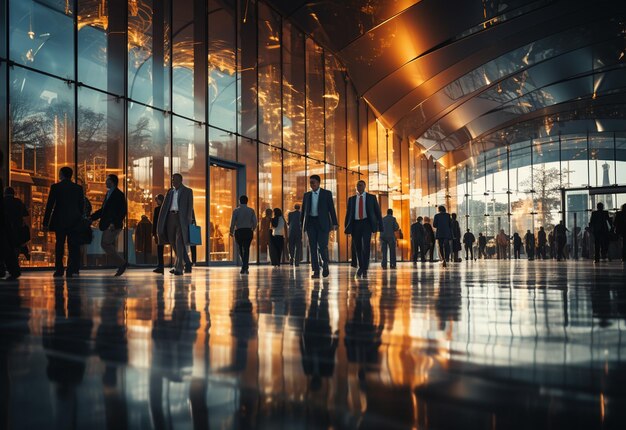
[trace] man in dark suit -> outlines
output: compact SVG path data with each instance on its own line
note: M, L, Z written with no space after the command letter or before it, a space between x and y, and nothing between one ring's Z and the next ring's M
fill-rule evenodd
M80 270L80 244L78 238L78 230L83 216L84 204L84 197L83 188L71 181L73 170L67 166L60 169L59 182L51 186L44 215L43 226L44 231L54 231L56 236L55 251L55 271L53 276L58 277L63 276L64 272L63 260L65 241L68 245L68 264L66 276L71 277Z
M418 252L421 257L421 262L425 262L425 230L422 224L423 217L419 216L414 224L412 224L410 229L411 249L411 258L413 265L416 265L418 256Z
M298 266L302 258L302 233L300 205L296 204L293 211L288 214L288 228L289 226L288 234L289 246L290 264Z
M329 260L328 248L329 234L331 229L336 230L338 223L332 195L331 191L320 188L321 179L317 174L310 176L310 183L311 191L305 193L302 206L303 230L307 231L307 236L309 240L310 251L310 255L313 272L312 278L319 278L320 273L320 268L318 254L318 248L322 261L322 275L326 278L329 274L328 264Z
M600 257L606 259L608 255L608 247L610 239L610 234L612 227L612 223L608 211L604 210L604 204L600 202L596 204L597 210L593 211L590 219L589 226L593 234L595 242L595 251L594 262L597 263L600 261Z
M348 199L347 209L345 219L345 233L351 235L355 249L359 267L357 272L357 276L366 277L369 265L371 234L383 230L381 210L376 197L365 192L366 184L364 180L359 180L356 185L357 194Z
M117 252L116 247L116 240L122 230L124 219L127 213L127 205L125 197L123 193L118 187L119 180L117 176L113 174L109 174L106 179L107 194L103 203L102 207L91 215L91 221L100 220L99 229L103 232L101 242L101 247L105 251L108 260L118 267L118 269L114 276L121 276L129 265Z

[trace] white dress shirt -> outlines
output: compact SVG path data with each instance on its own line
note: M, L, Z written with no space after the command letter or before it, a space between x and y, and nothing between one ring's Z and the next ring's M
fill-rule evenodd
M178 194L179 190L174 188L173 196L172 197L172 201L170 209L170 211L179 211L178 196Z
M355 213L355 219L358 220L365 219L367 218L366 205L366 192L363 192L360 196L357 192L356 198ZM363 198L363 216L361 219L359 216L359 199Z
M312 191L311 200L311 205L310 216L317 217L318 215L318 206L320 189L319 187L317 191Z

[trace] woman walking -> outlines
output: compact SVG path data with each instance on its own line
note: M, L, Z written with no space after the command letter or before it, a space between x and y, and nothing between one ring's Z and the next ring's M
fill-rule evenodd
M280 267L285 240L286 230L286 224L281 208L274 208L273 213L273 217L271 221L272 231L271 237L270 256L271 263L273 267Z

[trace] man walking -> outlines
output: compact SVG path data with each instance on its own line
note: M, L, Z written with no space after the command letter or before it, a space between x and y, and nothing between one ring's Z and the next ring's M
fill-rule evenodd
M305 193L303 199L302 207L303 229L306 231L309 242L311 263L313 271L312 278L316 279L320 277L320 267L318 255L318 251L322 261L322 275L326 278L329 274L328 264L329 260L328 248L329 234L331 229L335 230L338 226L337 218L331 191L320 188L321 178L317 175L313 175L309 177L311 191Z
M157 228L157 232L160 244L170 244L176 255L175 268L169 272L177 276L183 275L183 269L185 273L191 273L191 262L187 253L187 246L189 246L189 226L194 222L193 201L193 193L192 189L183 185L183 176L179 173L175 173L172 177L172 188L167 192L159 217Z
M77 237L80 224L83 216L84 204L83 188L71 181L73 170L67 166L60 169L59 176L59 182L51 186L44 215L43 226L44 231L55 231L55 268L54 277L60 277L65 273L68 278L79 272L80 260L80 244ZM68 247L68 265L66 273L63 264L64 249L66 240Z
M592 212L589 225L593 235L595 243L595 253L594 262L597 263L600 261L600 256L604 259L606 259L608 255L608 248L612 226L611 220L609 216L608 211L604 210L604 204L600 202L596 204L597 210Z
M118 269L114 276L121 276L125 271L129 264L117 253L116 246L116 240L122 230L124 219L127 213L127 205L125 197L123 193L118 187L119 180L117 176L113 174L109 174L106 179L106 184L107 192L102 207L91 215L91 221L100 220L99 224L99 228L102 232L101 246L107 257L107 261L113 262Z
M475 237L468 227L466 232L463 237L463 241L465 249L466 260L474 260L473 247L474 242L476 241Z
M248 274L249 262L250 245L253 239L253 233L257 226L258 221L254 210L247 206L248 198L246 195L242 195L239 200L240 204L233 212L231 219L230 230L230 236L234 236L239 249L239 253L242 263L241 274Z
M387 254L388 248L390 255L390 267L395 270L396 266L396 238L395 234L400 229L396 219L393 215L393 210L388 208L387 214L383 219L383 226L380 237L382 246L382 260L381 265L383 269L387 269Z
M357 276L366 277L369 264L371 235L378 231L382 231L382 217L380 207L375 196L365 192L366 184L364 180L359 180L356 185L356 190L357 194L348 198L346 214L344 222L344 233L352 236L352 241L358 264Z
M418 251L420 254L421 262L425 262L425 230L423 224L422 226L423 217L419 216L414 224L411 225L410 233L411 247L412 254L411 257L413 265L416 265L418 256Z
M482 232L479 232L478 243L478 258L486 259L487 257L486 250L487 240L486 236L483 235Z
M450 216L446 211L445 206L441 205L438 208L438 212L434 217L433 226L436 230L436 237L439 247L440 256L443 262L443 266L445 268L450 257L450 242L453 237L452 226L452 220Z
M296 204L293 211L288 214L288 238L289 248L290 264L291 264L297 267L302 259L302 232L300 204Z

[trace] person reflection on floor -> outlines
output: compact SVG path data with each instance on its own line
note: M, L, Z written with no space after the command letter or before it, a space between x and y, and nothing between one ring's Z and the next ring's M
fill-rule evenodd
M354 417L355 422L351 423L351 426L358 424L362 420L367 408L367 383L366 376L368 372L379 370L379 349L382 342L381 338L384 325L374 323L373 312L371 301L372 294L366 285L360 283L357 288L353 316L346 322L345 331L345 345L347 350L348 364L348 397L349 407ZM356 368L356 380L355 382L353 368Z
M104 398L106 419L106 428L111 429L127 429L127 406L124 388L120 377L128 360L128 347L127 332L125 324L121 323L126 305L126 288L115 288L115 290L108 290L101 308L101 321L96 334L95 348L98 355L105 365L103 377Z
M14 421L19 421L19 416L15 412L11 410L11 393L10 366L20 365L14 361L10 360L13 347L19 344L22 340L30 331L28 323L30 318L30 309L21 307L22 303L17 285L10 285L4 287L2 291L2 300L0 300L0 428L5 429L9 429L14 427Z
M170 408L169 404L179 404L181 399L170 398L169 382L175 382L179 383L190 379L193 365L193 348L197 335L197 331L200 326L200 314L195 308L190 306L188 284L182 285L177 283L174 287L174 304L170 319L166 319L164 291L162 278L157 278L157 313L156 318L153 322L152 334L153 346L149 385L149 398L152 421L156 429L168 428L166 417L171 420L172 415L182 413L175 408ZM168 405L168 411L163 410L163 405ZM162 398L165 392L166 399Z
M68 429L77 428L78 409L77 388L83 379L87 359L90 354L90 340L93 323L92 319L86 315L82 307L81 290L69 281L67 287L67 309L65 308L64 287L64 278L55 278L55 318L53 327L44 328L42 339L48 361L47 370L48 379L56 386L56 405L54 409L56 413L56 428Z
M451 322L460 320L460 313L462 301L461 284L461 280L459 274L449 275L442 273L438 283L438 292L435 307L436 314L439 320L439 330L450 330L452 326Z
M334 372L335 354L338 344L338 332L333 333L330 323L328 295L328 285L324 284L321 290L319 285L315 284L311 292L310 304L306 318L304 322L300 345L304 373L310 378L309 387L310 391L317 392L321 389L324 378L331 378Z

